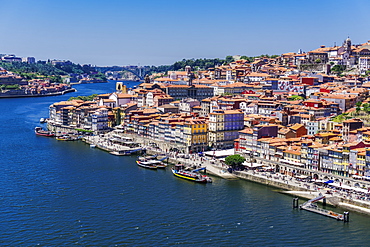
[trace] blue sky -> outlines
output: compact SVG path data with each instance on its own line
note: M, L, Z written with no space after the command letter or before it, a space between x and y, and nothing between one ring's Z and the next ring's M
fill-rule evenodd
M55 59L70 60L77 63L103 66L108 65L152 65L171 64L184 58L223 58L228 55L241 55L254 56L262 54L279 54L287 52L308 51L323 45L329 46L341 44L349 35L353 44L369 41L370 21L369 17L370 1L366 0L345 1L341 0L314 0L306 1L276 0L254 1L246 0L189 0L185 1L175 0L107 0L103 1L83 0L0 0L0 54L15 54L19 56L34 56L38 60Z

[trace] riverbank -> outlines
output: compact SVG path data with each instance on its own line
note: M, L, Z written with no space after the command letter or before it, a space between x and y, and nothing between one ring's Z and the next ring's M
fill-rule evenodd
M78 91L74 88L72 88L63 91L51 93L43 94L12 94L0 93L0 98L20 98L37 97L41 97L54 96L63 95L67 93L75 92Z
M287 194L296 197L305 198L303 199L309 200L314 198L321 194L325 195L328 204L336 207L340 207L347 210L352 210L357 212L364 213L370 215L370 201L366 200L362 200L357 194L335 190L329 188L325 186L318 185L313 182L307 182L295 179L296 178L277 173L261 172L257 172L249 170L245 171L238 171L232 172L239 178L258 183L263 184L280 189L279 193Z
M98 80L100 81L96 80L93 80L89 81L85 81L73 82L69 83L72 85L87 84L102 83L106 83L109 81L105 80L106 81Z
M304 198L308 200L316 197L320 193L324 194L327 199L327 203L334 206L370 215L370 201L361 199L357 194L330 189L323 185L319 185L312 182L306 182L287 175L269 172L259 172L254 170L234 171L231 174L228 170L228 167L219 160L209 157L201 157L197 154L193 154L185 156L174 152L168 152L167 144L146 139L138 136L125 134L125 137L129 137L134 142L139 143L148 155L158 154L159 155L165 155L169 157L167 161L172 164L181 163L188 167L197 168L201 166L206 168L207 173L226 179L242 179L276 188L280 190L279 192L296 197ZM103 136L90 137L85 141L89 144L93 144L109 153L120 148L120 144L112 143L106 140L112 137L111 133Z
M197 167L200 165L205 168L208 174L226 179L241 179L265 185L279 189L279 193L281 193L295 197L299 197L308 200L315 198L321 193L325 195L327 199L327 204L347 210L350 210L370 215L370 202L356 199L356 195L350 195L335 191L333 192L322 186L314 185L316 184L296 180L295 178L277 173L263 172L258 172L251 170L228 172L227 167L222 162L204 157L199 157L196 155L191 155L189 159L178 157L172 152L168 155L170 156L169 163L175 164L179 162L189 167ZM163 154L163 150L156 148L149 148L147 151L148 154ZM325 194L329 192L330 191L330 194Z

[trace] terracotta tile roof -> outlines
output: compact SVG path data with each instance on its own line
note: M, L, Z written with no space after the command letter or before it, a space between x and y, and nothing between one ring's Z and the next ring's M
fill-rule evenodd
M186 85L167 85L167 88L190 88L190 86Z
M302 124L296 124L290 127L290 128L294 130L297 130L305 125Z
M253 129L251 128L246 128L243 130L239 131L239 133L253 134Z
M116 93L117 97L118 98L129 98L136 97L136 96L129 94L118 93L117 95Z

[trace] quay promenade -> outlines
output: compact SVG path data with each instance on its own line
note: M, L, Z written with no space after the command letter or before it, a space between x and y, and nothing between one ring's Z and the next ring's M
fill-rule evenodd
M153 154L164 155L168 157L167 162L174 164L181 163L188 167L195 168L206 167L206 173L226 179L242 179L274 187L283 190L279 192L286 194L307 199L312 199L316 197L321 193L326 196L328 204L341 207L348 210L352 210L370 215L370 198L368 194L364 195L359 193L343 190L331 188L327 185L319 185L314 183L301 180L291 176L273 172L260 172L255 170L233 171L231 174L228 170L229 167L219 160L209 157L202 157L197 154L183 154L172 151L169 151L169 144L130 134L123 135L130 138L135 142L140 143L145 150L147 154ZM89 144L93 144L102 149L109 152L120 150L124 147L118 143L113 143L108 140L114 136L110 133L104 135L87 137L83 140ZM272 163L266 160L260 160L261 164L262 161ZM324 173L320 175L326 175Z

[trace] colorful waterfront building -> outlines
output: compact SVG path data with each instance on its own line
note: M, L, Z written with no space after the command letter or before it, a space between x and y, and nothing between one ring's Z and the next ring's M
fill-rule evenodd
M104 132L108 130L109 129L108 122L108 109L106 108L100 108L91 115L92 122L91 129L91 130L99 133L100 132Z
M184 134L184 140L185 138L187 148L189 153L196 152L201 152L208 149L208 124L206 120L201 118L194 118L190 119L186 119L183 126L184 128L183 132Z
M244 129L244 113L240 110L215 110L209 114L208 136L209 144L210 148L221 149L234 148L234 140L239 138L239 131Z

